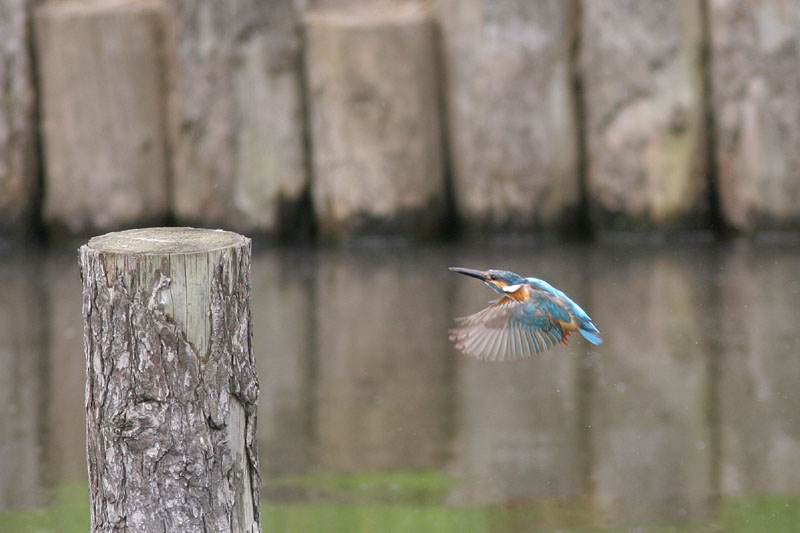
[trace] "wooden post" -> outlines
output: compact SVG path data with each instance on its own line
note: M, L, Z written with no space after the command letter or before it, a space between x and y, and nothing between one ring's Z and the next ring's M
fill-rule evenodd
M797 75L797 65L800 60L800 3L773 0L753 3L713 0L707 3L709 48L712 59L708 64L711 90L720 215L727 226L740 232L749 233L761 231L796 231L800 224L800 188L798 184L800 161L797 148L800 143L800 86Z
M644 10L635 2L583 2L580 33L580 65L585 123L587 198L593 226L600 232L701 229L708 227L709 213L707 134L706 130L704 72L708 65L703 59L704 31L702 20L703 1L662 2Z
M39 157L36 146L37 127L36 120L36 92L31 54L31 27L29 23L29 14L34 2L30 0L0 2L0 34L2 41L0 48L0 125L0 239L11 236L25 236L33 233L36 213L36 198L39 193L38 179L39 167Z
M541 230L569 230L578 222L581 197L579 178L579 128L570 62L570 56L577 28L576 1L547 1L509 0L502 2L485 2L481 0L442 0L437 3L443 30L448 111L448 130L454 202L461 224L467 232L491 231L505 233L509 231L525 233Z
M150 228L111 233L93 239L80 248L87 383L86 393L87 439L92 531L179 531L260 532L259 483L256 437L256 408L258 385L251 342L251 319L249 298L250 240L235 233L187 228Z
M168 206L168 169L166 149L166 109L165 48L167 11L162 3L146 0L105 2L54 1L41 4L35 11L36 44L39 77L45 171L43 218L53 232L83 234L151 223L165 217Z
M170 155L172 174L172 208L179 221L204 225L233 227L241 231L278 236L295 236L309 225L312 214L305 205L309 179L305 161L303 95L301 84L301 42L298 36L294 0L269 0L252 2L204 2L170 1L175 43L174 61L170 65Z
M320 232L323 237L336 240L360 234L401 234L424 237L439 231L444 217L444 180L435 19L426 8L413 4L391 6L382 4L374 9L342 9L311 12L305 16L306 67L308 80L313 172L312 194Z

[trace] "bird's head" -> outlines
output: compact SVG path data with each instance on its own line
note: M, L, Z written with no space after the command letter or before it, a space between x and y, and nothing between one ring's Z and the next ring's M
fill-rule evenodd
M483 271L460 267L449 267L451 271L477 278L485 282L489 287L498 292L502 293L515 292L520 286L527 282L524 278L512 272L504 270L489 270Z

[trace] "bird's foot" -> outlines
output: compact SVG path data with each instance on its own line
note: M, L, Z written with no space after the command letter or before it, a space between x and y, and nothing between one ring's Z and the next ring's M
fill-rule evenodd
M568 345L568 338L571 332L565 331L562 332L562 337L561 341L564 345Z

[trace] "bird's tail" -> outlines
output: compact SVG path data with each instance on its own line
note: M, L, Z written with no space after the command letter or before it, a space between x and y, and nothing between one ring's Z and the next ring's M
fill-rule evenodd
M594 327L594 332L587 329L580 328L579 331L583 337L591 343L595 345L599 345L603 342L602 338L598 335L599 331Z

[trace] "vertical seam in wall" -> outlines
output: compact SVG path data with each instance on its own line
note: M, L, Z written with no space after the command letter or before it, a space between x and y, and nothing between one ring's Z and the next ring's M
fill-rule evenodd
M287 220L278 220L276 233L280 240L287 240L297 235L295 224L299 222L306 223L303 219L307 216L307 238L313 242L317 240L317 220L312 189L315 179L313 165L313 154L310 91L307 69L307 44L302 5L293 5L292 9L295 16L295 30L298 41L297 59L296 64L299 88L302 154L303 161L302 165L306 180L305 189L296 205L297 215L301 220L294 220L287 225Z
M34 99L31 120L33 120L33 157L36 163L35 190L29 218L30 228L30 233L41 239L45 237L44 211L46 179L45 181L46 166L43 133L42 91L38 60L38 53L34 15L35 7L31 1L26 7L27 52L29 59L29 66Z
M158 20L157 27L158 33L157 64L158 81L160 85L161 126L165 186L167 198L164 212L155 217L168 225L174 225L177 218L174 211L175 199L174 189L173 146L173 121L175 117L175 104L174 100L177 96L176 66L178 50L175 24L176 18L167 5L156 10Z
M711 230L718 235L724 235L727 229L721 214L718 167L717 163L716 120L713 104L712 49L712 42L709 0L700 0L701 47L700 68L702 79L702 97L704 117L706 164L706 173L708 212L708 223Z
M444 222L442 232L445 237L455 237L459 235L460 224L455 202L454 179L451 153L450 122L450 113L448 93L448 70L445 38L439 11L432 11L434 34L434 59L436 71L436 88L437 106L439 110L440 132L440 147L442 162L443 182L441 194L443 198L444 210Z
M576 171L578 175L579 198L576 222L576 233L590 238L594 236L591 224L588 179L588 149L586 119L586 108L583 90L584 83L580 60L582 39L583 19L583 0L574 0L571 8L573 33L570 37L569 67L573 91L572 93L576 135Z

